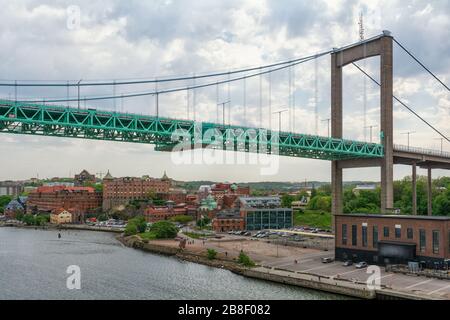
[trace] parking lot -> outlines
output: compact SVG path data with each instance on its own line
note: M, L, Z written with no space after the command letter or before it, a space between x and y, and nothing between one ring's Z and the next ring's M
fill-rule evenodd
M186 247L191 250L201 252L208 248L213 248L229 258L237 257L241 250L248 254L259 266L276 270L287 270L301 274L306 274L334 279L342 279L365 285L368 278L367 268L357 269L354 264L350 266L343 266L343 262L335 261L328 263L323 263L322 258L334 258L334 243L333 236L324 238L321 234L293 235L278 231L265 237L255 238L256 231L250 236L239 235L224 233L218 234L220 238L211 238L192 242ZM414 275L407 275L399 273L386 272L384 267L380 267L381 285L385 288L407 293L414 293L423 296L450 299L450 281ZM328 251L303 244L321 242L329 246ZM294 241L295 237L302 241Z
M358 269L353 265L344 267L342 262L322 263L322 258L327 257L333 258L334 254L331 252L316 251L305 254L300 253L291 257L276 259L269 258L259 263L263 266L294 271L301 273L313 274L318 276L329 277L336 279L344 279L355 282L361 283L365 283L370 275L367 272L367 268ZM418 293L425 296L434 296L442 298L450 299L450 281L424 277L423 276L407 275L397 273L387 272L381 266L381 285L387 288L412 293Z

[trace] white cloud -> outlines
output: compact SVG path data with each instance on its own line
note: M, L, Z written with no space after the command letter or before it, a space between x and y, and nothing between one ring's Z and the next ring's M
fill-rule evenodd
M307 55L353 42L358 39L357 19L360 11L364 11L366 38L378 34L383 29L388 29L444 79L450 79L450 67L449 6L448 1L435 1L432 5L416 2L407 6L401 1L363 1L351 0L329 1L236 1L213 2L204 0L184 1L46 1L1 1L0 38L3 47L0 53L0 74L3 79L102 79L147 78L189 74L259 65ZM203 170L199 168L173 167L168 154L152 152L153 146L37 137L3 136L1 149L12 156L1 159L2 168L14 168L0 171L0 178L26 178L40 171L49 175L67 175L70 167L74 171L85 167L93 172L113 168L117 175L138 175L152 170L156 176L169 167L175 178L192 179L259 180L258 170L249 168ZM397 48L395 52L395 93L445 132L450 122L449 97L403 53ZM296 66L295 123L297 132L314 133L314 62ZM344 81L345 111L344 127L346 136L356 139L364 139L362 104L362 78L355 68L346 68ZM282 158L282 171L274 180L302 180L316 173L315 179L329 180L328 162ZM330 110L330 64L328 56L319 60L319 119L328 119ZM216 88L196 90L196 111L198 119L212 121L216 119ZM161 115L185 118L188 105L185 92L160 97ZM426 133L417 136L416 142L426 146L436 136L433 132L417 123L415 118L397 106L394 113L396 130L401 131L412 124ZM287 71L280 71L272 76L272 111L289 104ZM259 79L247 80L247 114L252 117L245 124L258 125ZM241 80L230 85L232 122L243 124L243 84ZM367 81L367 123L376 125L379 121L379 88ZM154 114L154 97L123 100L125 111ZM81 6L81 29L69 31L66 26L66 7L73 4ZM19 89L19 97L65 97L66 91ZM269 114L268 79L263 76L264 123L277 125L277 117ZM113 87L83 89L82 96L112 94ZM154 86L142 85L134 88L126 86L116 88L116 94L134 91L151 91ZM367 70L378 79L378 59L367 62ZM114 102L108 101L88 104L96 108L113 109ZM227 86L219 86L219 101L227 98ZM0 96L11 96L14 92L0 87ZM326 135L326 122L320 122L319 133ZM60 152L69 155L65 163L58 160ZM282 128L290 127L285 113ZM189 105L192 116L193 95L191 91ZM116 109L120 110L122 101L116 101ZM378 178L375 170L368 178ZM177 86L192 84L179 82ZM71 97L77 93L71 89Z

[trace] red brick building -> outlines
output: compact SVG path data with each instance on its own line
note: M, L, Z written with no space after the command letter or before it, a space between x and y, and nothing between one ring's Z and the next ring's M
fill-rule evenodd
M212 222L212 229L216 232L221 232L236 231L240 230L241 231L245 229L245 223L244 218L240 216L239 212L231 211L227 212L223 211L216 215Z
M335 248L336 259L345 260L365 261L369 263L382 264L405 264L410 261L425 262L429 264L440 262L450 258L450 217L432 216L381 215L349 214L336 215Z
M96 180L95 175L90 174L87 170L84 170L80 173L75 175L74 180L74 186L83 186L87 184L95 184L96 182Z
M146 208L144 212L144 216L147 222L155 222L164 220L168 220L174 217L184 215L188 215L188 210L186 206L151 206Z
M168 189L170 190L166 193L157 193L157 197L165 201L172 201L176 204L187 203L187 194L185 190L181 189Z
M132 200L143 200L147 199L150 192L159 193L168 193L171 186L171 180L166 178L162 179L151 178L149 177L138 178L132 177L114 178L109 174L103 179L103 209L107 210L120 205L125 205Z
M77 187L55 186L50 187L42 186L44 187L39 187L34 191L29 194L27 202L27 213L47 212L49 213L56 209L62 208L68 210L70 209L80 213L89 213L101 207L102 203L102 194L91 187Z

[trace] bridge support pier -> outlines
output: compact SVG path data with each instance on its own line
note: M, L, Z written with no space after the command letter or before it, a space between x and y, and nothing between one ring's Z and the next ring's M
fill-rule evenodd
M413 215L417 215L417 169L415 161L412 165L412 213Z
M343 87L342 78L342 73L343 67L347 65L369 57L380 56L380 118L381 142L384 147L384 157L378 161L381 168L381 213L386 213L387 210L393 208L393 39L389 31L383 31L383 35L374 39L338 50L334 51L331 56L331 114L332 138L342 138L343 134L343 104L342 91ZM334 215L343 213L342 184L342 168L341 161L333 161L331 173L332 177L332 225L334 231ZM353 167L349 162L346 167Z
M432 215L432 171L431 167L428 167L427 170L428 171L427 174L427 215L430 216Z
M331 184L332 190L332 219L331 223L333 234L335 231L335 215L343 213L343 197L342 199L343 191L343 169L339 165L339 161L332 161L332 186Z

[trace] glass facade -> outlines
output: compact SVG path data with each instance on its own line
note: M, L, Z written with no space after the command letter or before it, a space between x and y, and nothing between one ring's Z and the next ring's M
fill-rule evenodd
M293 226L292 215L292 210L281 209L277 209L259 210L256 209L255 211L247 211L246 216L246 230L278 229L289 228Z

